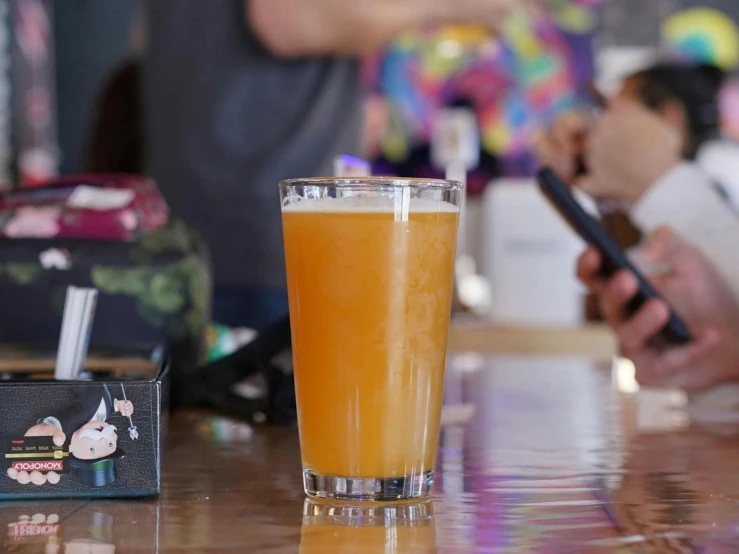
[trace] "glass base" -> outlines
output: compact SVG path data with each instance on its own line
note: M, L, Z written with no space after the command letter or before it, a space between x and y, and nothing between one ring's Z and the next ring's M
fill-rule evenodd
M311 498L350 501L396 502L409 500L429 498L433 486L434 472L430 471L415 475L393 478L353 478L319 474L305 468L303 472L304 489L307 496Z
M307 498L304 503L303 526L322 526L328 525L349 526L419 526L432 523L434 515L434 503L428 499L398 503L386 503L380 504L375 502L353 503L336 503L324 500Z

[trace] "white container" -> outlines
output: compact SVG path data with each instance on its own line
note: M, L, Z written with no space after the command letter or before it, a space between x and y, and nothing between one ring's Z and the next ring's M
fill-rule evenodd
M487 187L483 201L482 240L483 273L492 284L492 316L495 321L504 324L532 326L574 326L584 322L584 290L577 280L575 274L576 263L585 246L583 241L569 228L541 193L533 180L512 179L497 181Z

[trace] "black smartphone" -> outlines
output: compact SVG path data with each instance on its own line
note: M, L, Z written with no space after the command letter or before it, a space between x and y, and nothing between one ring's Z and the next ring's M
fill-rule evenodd
M635 267L612 236L602 227L599 221L586 212L574 197L565 183L549 168L542 168L537 174L537 179L540 189L570 226L589 244L593 246L600 252L603 262L603 274L609 277L622 270L627 270L637 277L639 284L639 290L628 306L629 313L634 313L648 300L661 298L654 288ZM688 344L692 339L686 324L671 310L670 319L661 333L661 338L672 344Z

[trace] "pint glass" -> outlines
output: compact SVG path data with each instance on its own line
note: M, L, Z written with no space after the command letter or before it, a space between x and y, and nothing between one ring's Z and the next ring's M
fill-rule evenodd
M305 493L310 497L350 500L393 501L427 497L431 493L438 442L452 295L461 184L445 181L382 178L332 179L285 180L280 185L298 415Z

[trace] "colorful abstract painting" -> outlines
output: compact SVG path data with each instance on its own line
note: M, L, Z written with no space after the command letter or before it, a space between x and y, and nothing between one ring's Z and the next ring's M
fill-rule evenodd
M714 9L701 6L680 11L670 16L665 22L662 29L664 44L674 54L681 55L690 60L715 64L727 71L735 71L739 65L739 30L735 22L729 15Z
M670 54L692 61L715 64L730 73L735 74L739 68L739 3L735 3L731 13L701 5L680 10L669 17L664 23L662 29L663 44ZM722 92L721 101L722 126L725 134L730 139L739 140L739 78L734 77L728 81Z
M435 113L442 107L462 103L473 106L478 115L484 152L505 160L526 159L532 131L551 121L556 114L577 104L579 90L592 76L592 57L590 35L596 23L594 9L601 0L549 0L545 2L530 1L508 21L501 39L494 38L483 28L471 26L450 27L405 35L387 49L382 56L369 62L366 75L372 88L387 101L389 122L380 146L383 157L393 163L404 161L416 145L427 143L430 137Z

